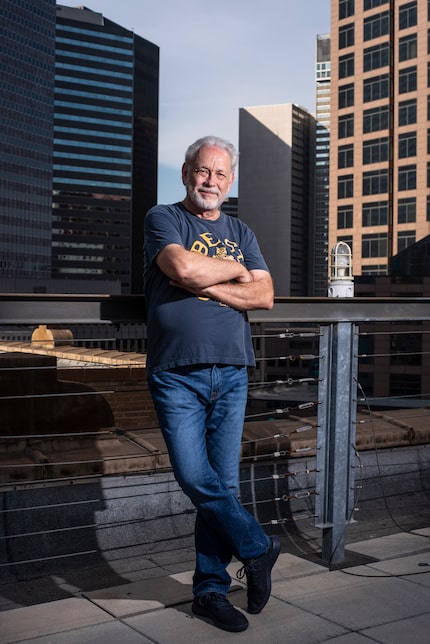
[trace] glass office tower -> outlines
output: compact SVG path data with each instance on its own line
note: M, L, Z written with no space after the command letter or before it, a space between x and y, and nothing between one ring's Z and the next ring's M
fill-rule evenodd
M0 16L2 27L2 71L0 81L2 110L1 115L0 166L0 223L1 229L0 280L12 282L16 279L29 277L49 278L51 268L52 151L55 37L55 0L3 0L0 4Z
M59 5L57 9L53 185L52 238L52 274L54 278L70 278L120 281L122 293L142 292L142 272L143 218L148 208L156 203L157 193L158 103L158 80L159 58L158 47L107 19L101 14L82 7L72 8Z
M313 283L311 285L311 294L315 296L327 296L328 262L328 218L329 196L329 167L330 145L330 102L331 98L330 47L330 34L317 35L316 48L316 123L315 146L315 197L314 248Z

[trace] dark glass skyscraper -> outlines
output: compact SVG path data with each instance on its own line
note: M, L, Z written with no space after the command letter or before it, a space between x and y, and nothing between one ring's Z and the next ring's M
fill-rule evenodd
M157 200L158 97L159 48L89 9L57 6L53 188L52 255L52 274L54 278L107 279L120 281L122 293L142 292L143 216Z
M27 278L49 278L51 268L52 155L55 39L55 0L2 0L0 4L0 18L2 26L2 67L0 80L1 108L0 169L0 278L6 279Z

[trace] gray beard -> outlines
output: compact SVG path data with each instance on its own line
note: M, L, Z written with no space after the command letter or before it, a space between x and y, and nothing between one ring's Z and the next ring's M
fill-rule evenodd
M216 210L220 207L224 200L224 198L218 195L212 195L213 199L209 201L204 199L199 192L194 190L187 184L187 195L192 203L200 209L205 211L209 211Z

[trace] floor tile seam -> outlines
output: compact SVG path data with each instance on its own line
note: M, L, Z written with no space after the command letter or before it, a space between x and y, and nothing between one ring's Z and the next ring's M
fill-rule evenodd
M147 608L142 609L120 615L116 615L106 607L101 605L91 598L89 597L81 596L88 601L94 606L106 613L110 616L116 621L121 622L125 619L136 616L140 615L144 615L152 613L160 612L165 609L170 607L170 605L166 604L158 606ZM187 602L179 602L179 601L174 604L177 606Z
M418 579L412 579L412 577L418 577L422 576L425 580L425 574L430 574L430 570L425 573L416 572L414 573L410 573L395 575L394 576L400 580L404 581L415 586L419 586L420 589L423 590L425 589L430 592L430 586L422 582Z
M109 616L113 618L100 622L92 622L91 620L77 625L65 627L57 624L54 630L46 629L48 630L42 629L42 634L39 630L39 633L35 632L28 636L21 636L21 639L17 639L3 640L3 644L25 644L26 641L33 640L36 638L49 637L66 633L72 633L81 629L91 627L111 624L118 621L114 616ZM99 605L97 608L100 609Z
M430 611L419 612L415 614L405 616L398 619L392 619L366 627L352 628L330 618L308 607L304 607L294 602L294 600L286 600L280 597L276 596L276 593L272 593L272 597L274 597L279 601L303 612L308 613L328 623L343 629L346 632L342 635L359 634L369 638L364 631L374 628L387 626L394 624L428 615L430 616ZM379 642L379 640L374 640L375 642Z
M354 541L347 544L347 548L353 550L356 548L358 550L362 547L364 547L370 543L376 544L378 546L385 545L388 547L396 547L391 544L398 542L398 547L405 547L405 543L409 542L409 547L420 547L430 540L430 534L419 534L411 531L403 530L403 531L380 537L371 537L367 539L359 541Z
M382 581L396 580L399 584L408 583L418 586L422 589L430 590L430 586L429 586L409 578L421 574L416 572L415 573L397 574L386 573L377 568L371 568L369 565L369 570L373 570L376 574L354 573L353 569L341 570L339 572L346 576L361 580L361 582L366 584L375 580L384 580ZM424 574L430 574L430 569L429 571Z
M426 549L427 550L422 550L399 554L395 554L383 557L378 556L374 555L370 555L367 553L361 553L358 551L353 551L358 555L367 556L371 556L376 560L366 562L358 563L357 565L348 567L348 570L352 570L355 568L364 567L373 568L377 569L377 565L391 562L395 562L397 560L402 561L407 558L419 556L426 556L428 553L429 559L429 566L430 564L430 550ZM339 566L339 570L343 569Z
M301 580L305 579L309 577L318 577L324 573L331 572L324 568L323 569L304 573L298 573L287 576L280 578L272 579L272 587L278 584L288 583L294 581Z
M360 633L358 629L351 628L332 619L318 612L309 608L306 608L298 604L294 603L294 600L288 600L284 598L278 596L272 592L271 596L277 600L303 613L308 613L327 623L335 626L346 631L341 635L347 635L356 633Z
M377 628L399 624L402 622L406 622L418 618L429 615L430 617L430 610L428 611L420 612L409 615L405 615L399 618L395 618L368 626L362 627L355 632L365 635L367 631L372 629Z

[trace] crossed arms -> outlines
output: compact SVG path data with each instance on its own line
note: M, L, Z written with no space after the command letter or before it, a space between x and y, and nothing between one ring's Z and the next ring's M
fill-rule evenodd
M254 270L248 271L244 265L236 261L218 260L195 252L189 251L179 244L169 244L156 256L156 262L161 271L170 278L170 282L174 285L198 296L205 297L215 300L241 311L272 308L274 295L272 279L269 273L264 270Z

